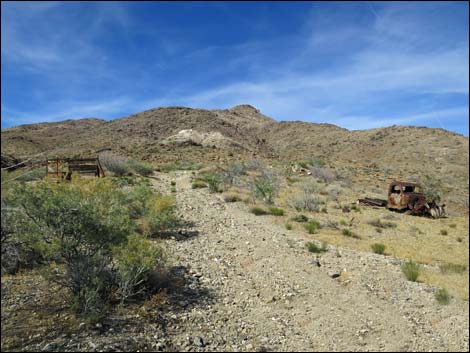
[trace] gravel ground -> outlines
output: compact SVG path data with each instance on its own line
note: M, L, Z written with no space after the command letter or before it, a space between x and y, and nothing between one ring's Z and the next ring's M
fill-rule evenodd
M209 194L207 189L190 189L190 172L179 172L175 174L160 174L155 188L166 188L173 179L176 183L178 204L185 219L194 222L194 232L185 239L168 239L168 245L172 252L179 256L178 264L186 269L198 286L205 288L210 299L180 314L180 322L171 332L173 345L180 350L195 350L208 351L221 350L251 351L255 350L304 351L338 350L347 351L468 351L468 302L453 300L450 305L439 305L434 296L435 288L421 283L408 282L399 268L402 261L386 256L329 247L327 252L317 256L305 250L306 234L286 230L270 221L270 216L257 217L247 211L248 207L242 203L225 203L221 195Z
M220 194L210 194L207 189L191 189L190 173L182 171L168 174L158 173L152 181L156 189L168 193L171 180L176 182L176 196L180 213L193 226L164 240L173 260L169 276L172 280L166 291L146 302L115 310L106 321L92 326L79 322L68 310L64 296L34 273L2 277L2 350L57 351L469 351L469 303L454 298L449 305L439 305L434 296L436 289L426 284L407 281L400 270L401 259L329 246L328 251L319 255L308 253L304 244L316 236L300 232L288 231L273 222L270 216L256 216L248 212L248 206L241 202L225 203ZM48 320L47 325L31 324L30 320L43 316Z

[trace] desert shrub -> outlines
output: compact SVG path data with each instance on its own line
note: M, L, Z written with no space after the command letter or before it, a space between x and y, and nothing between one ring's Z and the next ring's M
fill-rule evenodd
M320 224L318 221L312 220L305 224L304 227L307 231L310 234L314 234L320 228Z
M421 183L422 189L423 194L426 196L427 200L431 201L433 200L437 202L441 200L443 194L442 189L442 184L441 180L437 178L432 176L427 175L422 179Z
M313 242L308 242L307 241L306 246L309 252L315 253L319 253L326 252L327 250L327 244L324 242L323 241L321 247L317 245Z
M346 236L358 239L360 239L360 236L356 234L351 230L347 228L343 228L341 231L342 234Z
M222 182L222 178L218 173L210 172L204 172L199 175L198 179L206 183L211 193L217 193L222 191L221 186Z
M451 228L455 228L458 226L455 224L450 224L449 227Z
M126 207L122 207L123 194L115 189L111 183L102 182L80 188L70 183L57 184L45 182L39 182L36 186L24 185L16 191L17 202L23 209L27 218L37 225L43 236L44 256L55 259L64 265L63 270L54 271L47 277L69 289L73 296L73 309L90 317L100 317L106 310L114 279L111 269L112 258L111 247L126 242L127 236L133 231Z
M435 292L435 297L438 302L443 305L449 304L450 300L451 300L451 296L445 288L441 288Z
M73 179L72 182L60 183L43 180L33 185L19 183L2 194L2 252L4 233L6 238L13 233L16 239L41 253L42 258L51 264L42 271L46 279L62 285L71 292L71 308L89 320L97 320L103 317L109 306L117 296L122 301L144 291L143 286L152 261L152 269L158 268L164 259L161 251L149 243L145 244L142 236L135 235L136 221L158 218L157 228L161 229L173 224L175 217L171 213L174 208L174 201L170 198L157 195L143 182L132 188L120 188L113 183L113 179ZM12 209L16 212L5 216L4 212ZM11 222L7 226L4 221Z
M204 188L208 186L207 185L204 181L200 180L195 180L194 182L193 180L192 186L191 184L192 189Z
M235 183L236 179L237 178L241 176L246 174L246 168L243 164L239 163L235 163L228 166L221 174L224 181L227 185L231 186Z
M369 224L377 228L396 228L397 226L397 224L392 222L382 221L379 219L375 219L367 222Z
M155 197L155 193L152 188L148 185L141 183L129 189L129 190L125 195L125 201L129 210L129 214L131 218L136 219L142 217L146 214L148 207L148 203L152 201L150 200Z
M284 214L284 210L280 208L274 207L269 207L268 210L269 208L269 212L271 215L278 216L283 216Z
M339 186L335 185L330 185L326 187L326 191L328 195L329 200L333 201L337 201L338 200L338 196L341 194L342 190Z
M309 169L313 177L326 183L329 183L337 179L337 176L335 172L328 168L317 166L311 166Z
M172 186L176 186L176 182L175 181L171 181L170 184Z
M351 210L355 210L353 211L358 212L360 213L361 211L360 207L358 205L354 204L351 206Z
M303 223L303 222L307 222L309 218L306 216L302 214L298 214L300 215L297 215L291 218L292 221Z
M349 223L345 220L344 219L340 220L339 224L343 226L349 225L347 224Z
M440 232L441 235L448 235L448 231L444 229L441 229Z
M117 176L123 176L129 174L130 172L129 160L125 157L116 155L108 152L104 152L99 155L99 160L103 168L111 172Z
M250 212L257 216L261 215L265 215L269 214L269 212L262 208L258 207L252 207L250 210Z
M462 273L466 271L467 270L467 266L458 264L449 263L446 263L439 265L439 267L442 273Z
M321 187L316 181L312 180L307 180L309 181L302 182L299 186L300 189L306 194L312 194L320 192Z
M172 171L181 170L198 170L202 168L202 165L198 163L185 161L178 161L174 163L168 163L158 166L157 170L167 173Z
M113 256L117 264L117 288L116 295L119 300L123 302L136 297L144 293L147 289L146 285L149 277L152 271L160 271L165 264L166 257L161 247L155 245L155 243L151 243L141 235L134 234L128 237L127 243L113 247Z
M320 205L325 203L317 196L313 194L299 193L300 194L295 194L290 197L287 202L293 208L298 211L304 211L302 210L313 212L318 212L320 209Z
M279 182L277 176L272 172L268 170L263 170L262 174L256 178L253 182L252 187L255 197L260 199L269 204L272 204L276 195L277 195L279 187Z
M171 196L156 196L147 205L148 208L146 213L142 220L141 227L142 232L146 235L155 236L163 232L168 232L173 230L181 225L181 220L175 213L176 209L175 198Z
M154 170L153 166L147 163L141 162L135 160L131 160L128 162L128 166L138 174L144 176L148 176L152 174Z
M241 201L241 199L239 195L235 194L229 194L224 196L224 201L227 202L236 202Z
M419 264L418 264L411 260L409 260L401 265L402 272L403 272L406 278L410 281L416 282L420 274L421 269Z
M380 243L373 243L375 244L371 244L371 248L374 253L379 254L384 254L386 247L384 244Z
M285 223L285 228L288 230L292 230L293 228L292 224L288 223Z

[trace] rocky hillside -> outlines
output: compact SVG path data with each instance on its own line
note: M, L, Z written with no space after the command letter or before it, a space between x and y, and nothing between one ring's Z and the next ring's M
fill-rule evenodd
M94 119L69 120L56 123L31 124L2 130L1 137L2 157L19 158L44 151L49 156L94 156L99 149L108 148L116 152L149 161L162 163L180 160L225 164L233 160L253 158L264 158L288 163L297 160L312 158L321 158L332 168L345 172L356 181L371 183L382 188L392 179L415 179L424 175L433 175L442 179L453 202L464 204L464 194L468 193L469 138L445 130L421 127L399 126L367 130L349 131L334 125L299 122L278 122L264 115L257 109L249 105L242 105L224 110L207 110L178 107L156 108L111 121Z

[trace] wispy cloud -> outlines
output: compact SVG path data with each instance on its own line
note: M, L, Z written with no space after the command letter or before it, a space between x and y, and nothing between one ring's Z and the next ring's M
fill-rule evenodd
M225 37L202 30L207 23L195 21L191 26L180 18L165 18L182 8L171 4L121 3L51 3L30 4L9 7L2 4L2 75L2 83L9 93L2 93L2 100L9 108L2 107L2 126L63 117L92 116L114 118L157 106L180 105L204 108L224 108L243 103L255 105L268 115L280 120L302 120L333 123L352 129L384 126L392 124L411 124L436 125L437 119L447 128L449 120L468 119L469 72L468 39L468 4L450 3L313 3L310 10L284 16L289 25L274 20L279 14L263 7L255 17L262 25L255 25L245 19L242 7L255 5L224 3L210 8L214 13L247 31L237 37L238 28L228 28L222 20L218 27ZM453 127L468 133L468 123L453 123ZM308 4L296 3L290 9L305 8ZM22 93L27 84L32 86L29 94ZM287 4L275 5L284 7L278 12L286 14ZM188 5L200 10L205 4ZM12 103L10 96L24 104Z

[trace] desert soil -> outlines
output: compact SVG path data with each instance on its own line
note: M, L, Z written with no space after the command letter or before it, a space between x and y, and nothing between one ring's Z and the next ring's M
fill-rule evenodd
M210 194L208 189L191 189L191 172L181 171L167 174L158 173L151 180L157 190L168 194L172 180L176 182L176 195L179 211L191 227L163 239L171 260L169 278L175 278L167 289L149 300L113 310L105 321L91 326L70 314L65 296L32 271L12 276L2 276L2 350L57 351L469 351L469 302L454 298L448 305L439 305L434 296L436 289L426 284L407 281L400 269L401 259L329 246L327 252L317 255L306 251L305 244L316 236L293 230L287 230L273 222L272 216L256 216L248 212L248 206L242 202L225 203L221 194Z
M220 194L210 194L207 189L191 189L190 172L178 172L174 174L158 174L159 181L154 180L155 188L167 193L171 180L176 181L176 196L179 207L186 220L193 222L193 233L166 241L170 252L178 256L175 265L186 269L199 291L205 295L197 306L182 302L182 306L188 305L188 309L178 313L178 324L168 330L174 347L181 350L230 350L243 351L264 350L287 351L411 351L469 351L468 302L453 299L449 305L439 305L434 296L435 288L425 284L407 281L400 269L401 260L386 256L331 247L319 256L306 251L305 242L316 238L299 232L288 231L266 219L273 216L256 216L248 212L248 207L242 203L225 203Z

